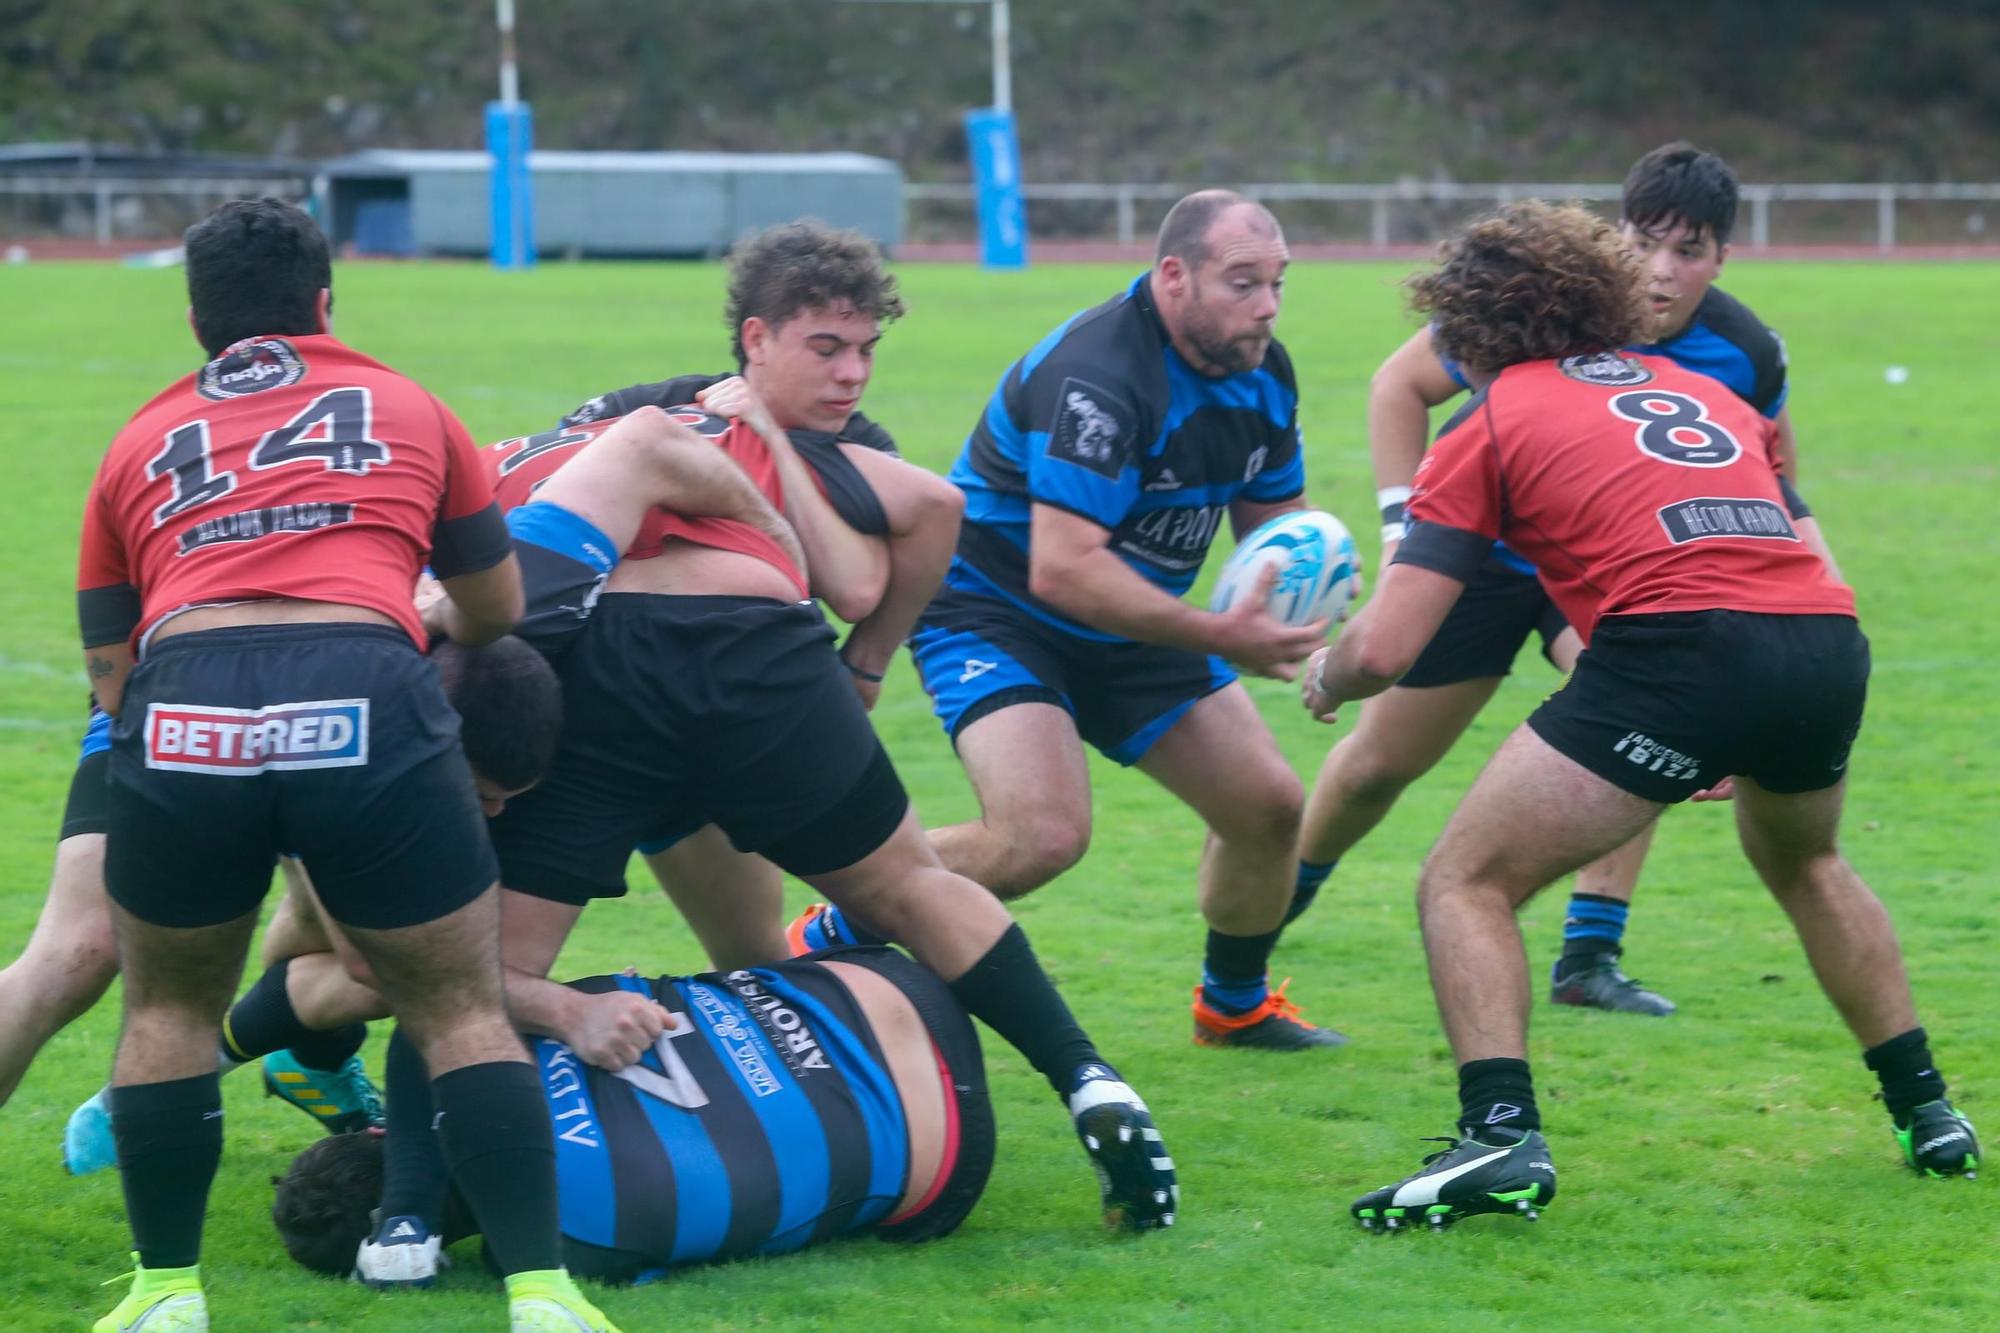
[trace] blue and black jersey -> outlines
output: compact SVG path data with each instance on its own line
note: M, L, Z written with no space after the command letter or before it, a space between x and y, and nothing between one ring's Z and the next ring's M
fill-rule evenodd
M1739 300L1711 286L1684 330L1661 342L1634 345L1624 350L1667 357L1683 368L1715 379L1767 418L1777 418L1788 397L1786 353L1782 339ZM1458 363L1440 354L1444 368L1461 387L1470 387Z
M1150 295L1150 274L1142 274L1122 294L1065 322L1006 371L949 476L968 495L959 549L946 583L965 591L1003 599L1068 632L1104 642L1120 639L1072 621L1028 592L1028 540L1032 504L1048 504L1077 514L1111 531L1109 549L1154 585L1178 597L1190 588L1232 501L1271 503L1298 497L1305 489L1296 382L1286 350L1274 340L1260 368L1216 378L1201 375L1175 351Z
M570 983L592 993L621 988L646 994L689 1020L634 1066L615 1074L583 1064L563 1043L543 1038L534 1047L556 1135L560 1222L572 1269L588 1275L628 1279L649 1268L784 1252L891 1221L891 1237L918 1238L949 1230L971 1209L990 1169L993 1136L976 1036L940 981L892 950L867 948L834 955L884 975L918 1006L955 1088L945 1169L934 1192L905 1218L889 1218L907 1184L909 1141L902 1103L867 1017L835 974L811 961L692 977L603 976Z

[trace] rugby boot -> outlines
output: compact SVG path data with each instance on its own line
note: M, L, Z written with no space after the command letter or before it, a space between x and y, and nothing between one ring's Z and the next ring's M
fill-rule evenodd
M1225 1014L1206 1001L1202 985L1195 986L1192 1008L1194 1022L1193 1039L1196 1045L1287 1051L1346 1045L1349 1038L1332 1029L1317 1026L1305 1020L1297 1005L1286 997L1289 977L1258 1006L1242 1014Z
M856 945L878 945L888 942L881 937L859 927L836 907L825 903L814 903L786 927L786 939L793 958L826 949Z
M1100 1183L1105 1225L1135 1232L1173 1226L1180 1197L1175 1168L1145 1102L1107 1065L1095 1063L1079 1067L1066 1103Z
M427 1288L433 1284L440 1269L450 1264L442 1254L441 1236L432 1232L421 1218L406 1215L378 1219L373 1234L361 1242L352 1276L365 1286L378 1289L406 1289Z
M1533 1221L1556 1194L1556 1171L1541 1132L1485 1129L1491 1143L1468 1138L1433 1138L1450 1146L1424 1158L1424 1169L1398 1182L1364 1194L1351 1205L1351 1213L1366 1231L1391 1231L1426 1226L1436 1230L1464 1217L1485 1213L1517 1215Z
M386 1122L380 1094L366 1072L359 1056L350 1057L337 1071L316 1070L303 1065L287 1050L265 1055L261 1066L266 1095L276 1097L302 1110L325 1127L330 1135L382 1128Z
M505 1279L510 1305L510 1333L620 1333L615 1325L585 1297L566 1270L554 1269L514 1274Z
M106 1098L109 1088L101 1089L75 1109L65 1124L63 1154L65 1168L72 1176L82 1176L117 1167L117 1152Z
M1909 1165L1922 1174L1934 1178L1962 1175L1968 1179L1976 1178L1980 1164L1978 1144L1972 1123L1945 1099L1938 1099L1913 1108L1907 1125L1895 1126L1894 1133Z
M1668 1016L1678 1009L1672 1001L1625 975L1619 967L1620 954L1614 951L1597 954L1576 956L1576 967L1564 976L1560 959L1552 976L1551 1001L1558 1004L1653 1016Z
M137 1252L133 1254L134 1272L128 1276L133 1285L119 1305L92 1325L95 1333L208 1333L209 1321L198 1265L174 1269L148 1270L139 1264Z

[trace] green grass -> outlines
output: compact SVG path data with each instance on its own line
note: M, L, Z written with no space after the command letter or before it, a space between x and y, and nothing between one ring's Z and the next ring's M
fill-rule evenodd
M2000 1266L1991 1242L2000 1182L1923 1182L1901 1172L1872 1084L1784 924L1735 851L1727 808L1684 808L1664 821L1628 935L1634 969L1683 1005L1665 1022L1537 1008L1532 1045L1564 1193L1539 1225L1477 1220L1444 1237L1366 1238L1345 1217L1352 1196L1412 1168L1422 1134L1443 1132L1454 1109L1451 1064L1432 1009L1410 898L1417 863L1481 761L1556 681L1527 658L1469 737L1349 859L1275 962L1311 1014L1354 1035L1350 1049L1293 1059L1192 1049L1186 1007L1203 931L1192 894L1198 824L1141 776L1098 764L1095 845L1079 868L1019 906L1022 919L1088 1027L1152 1102L1182 1172L1185 1212L1173 1233L1128 1241L1097 1231L1094 1185L1049 1093L1009 1050L989 1041L1002 1148L987 1200L953 1239L910 1251L862 1240L780 1260L736 1264L602 1297L628 1330L772 1325L1309 1327L1338 1322L1410 1326L2000 1325ZM1980 1118L2000 1021L1991 908L2000 816L1994 599L1996 466L1990 410L2000 269L1974 266L1748 265L1728 283L1789 335L1806 490L1856 587L1875 652L1874 696L1853 768L1848 851L1897 916L1925 1020L1961 1106ZM103 446L132 410L193 363L178 273L45 265L0 270L0 404L11 440L0 571L0 952L25 942L38 910L82 714L70 582L81 499ZM340 273L339 331L352 342L426 382L485 440L539 429L589 393L726 361L715 267L559 266L507 276L473 265L377 265ZM127 1242L116 1176L70 1181L58 1165L63 1117L104 1078L118 1018L109 1002L52 1042L0 1119L0 1270L10 1277L8 1328L76 1327L114 1303ZM211 1203L206 1262L217 1328L496 1328L500 1298L476 1273L425 1297L389 1298L307 1276L282 1257L268 1223L269 1180L315 1132L241 1074L228 1082L229 1145ZM944 467L1004 365L1058 320L1123 282L1123 269L1042 268L1017 276L918 266L902 272L912 315L887 338L868 405L919 462ZM1407 329L1387 266L1308 266L1295 271L1282 326L1302 375L1313 500L1373 531L1361 419L1369 373ZM655 892L587 913L558 972L699 967L689 936ZM972 796L905 663L876 717L928 822L971 817ZM1333 735L1302 717L1287 687L1252 686L1292 761L1310 776ZM1524 920L1537 969L1556 951L1560 893L1531 904Z

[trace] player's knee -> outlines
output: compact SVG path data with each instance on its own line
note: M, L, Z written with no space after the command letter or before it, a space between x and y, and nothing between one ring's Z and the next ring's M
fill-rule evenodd
M1037 811L1000 830L1014 852L1015 878L1019 883L1035 886L1048 882L1076 865L1087 851L1091 836L1090 822L1063 811Z
M1231 787L1231 806L1211 821L1211 830L1225 842L1247 845L1277 844L1288 848L1296 843L1301 825L1304 797L1303 786L1295 772L1275 756L1273 763L1254 773L1245 775Z

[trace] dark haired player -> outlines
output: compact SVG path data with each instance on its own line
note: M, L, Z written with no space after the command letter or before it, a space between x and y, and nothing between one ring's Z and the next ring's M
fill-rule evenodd
M223 1144L215 1031L231 996L279 849L298 851L313 869L324 903L366 958L428 1067L451 1173L480 1217L504 1276L515 1329L610 1327L561 1268L550 1123L534 1071L501 1006L494 863L473 786L409 591L426 560L443 583L440 619L468 645L498 638L521 613L521 582L489 484L462 426L422 388L330 336L330 264L324 237L300 210L269 200L226 204L186 234L191 325L211 360L145 406L112 442L86 503L78 584L85 661L99 702L112 717L105 872L125 981L125 1011L109 1101L137 1257L133 1287L97 1330L206 1328L206 1302L197 1267L207 1195Z
M839 519L881 551L887 567L871 580L831 587L816 565L812 591L853 627L839 653L864 701L872 708L892 657L939 586L955 547L965 496L946 480L900 459L889 431L859 411L884 331L905 309L877 246L865 236L809 219L767 228L731 251L725 318L737 372L813 472ZM781 875L768 861L735 852L715 828L692 833L663 833L640 844L650 864L718 967L770 960L787 952L781 929ZM701 403L729 374L697 374L626 387L591 399L563 420L565 427L623 414L643 405Z
M981 819L932 833L944 863L1010 898L1031 892L1076 864L1089 842L1091 797L1083 743L1143 771L1187 803L1209 828L1198 893L1209 931L1193 1009L1196 1042L1289 1050L1340 1043L1267 985L1267 962L1293 888L1291 866L1302 788L1225 658L1260 674L1288 676L1322 638L1325 626L1288 627L1265 613L1259 596L1220 616L1182 601L1226 516L1239 537L1274 515L1302 508L1304 477L1292 363L1273 335L1289 253L1276 221L1262 206L1223 190L1183 198L1163 221L1155 264L1119 296L1064 323L1005 373L950 476L969 497L957 557L911 642L928 691L980 799ZM856 921L821 911L803 933L808 944L867 938Z
M1581 209L1515 204L1449 243L1435 272L1413 281L1414 305L1431 316L1439 348L1464 366L1477 389L1417 470L1408 530L1369 607L1310 665L1302 686L1307 708L1324 721L1344 702L1380 693L1409 669L1500 539L1529 559L1587 648L1570 679L1502 745L1453 814L1422 871L1417 896L1434 991L1460 1073L1459 1139L1412 1177L1360 1197L1352 1211L1369 1228L1495 1212L1531 1213L1554 1197L1556 1179L1526 1059L1529 974L1514 911L1541 888L1631 837L1672 804L1732 774L1744 854L1788 915L1824 989L1865 1051L1908 1163L1928 1175L1974 1174L1979 1156L1971 1124L1954 1110L1927 1048L1889 915L1838 850L1837 833L1851 747L1860 725L1870 665L1868 645L1816 525L1777 466L1775 426L1717 382L1658 355L1614 352L1644 326L1643 278L1608 226Z
M1353 730L1331 749L1306 807L1293 918L1305 911L1338 861L1384 817L1405 788L1440 760L1498 688L1528 636L1539 633L1549 660L1567 672L1581 645L1520 554L1497 545L1424 653L1397 685L1363 706ZM1659 355L1714 379L1776 425L1780 467L1796 475L1783 343L1740 302L1713 285L1727 254L1739 197L1736 180L1723 159L1684 143L1671 143L1639 158L1624 181L1622 235L1644 265L1651 325L1630 350ZM1631 843L1579 870L1552 979L1552 998L1559 1003L1652 1015L1671 1014L1673 1002L1627 978L1619 964L1629 903L1653 831L1649 825ZM1369 398L1369 439L1383 510L1383 560L1391 560L1402 532L1402 507L1426 444L1428 411L1469 387L1467 377L1425 328L1414 334L1377 369Z
M558 1040L535 1043L549 1109L559 1127L556 1159L566 1260L573 1272L606 1281L629 1281L681 1264L781 1253L863 1230L900 1242L948 1235L976 1204L992 1165L995 1131L976 1031L942 982L900 953L878 948L842 950L758 969L688 977L598 976L569 984L580 991L639 993L664 1005L674 1022L639 1061L614 1074L588 1064ZM363 1136L323 1140L298 1157L279 1185L272 1216L288 1253L306 1267L380 1286L428 1286L439 1265L439 1248L478 1230L447 1186L410 1048L400 1039L391 1043L391 1124L386 1140ZM406 1076L420 1091L415 1098L396 1095Z

